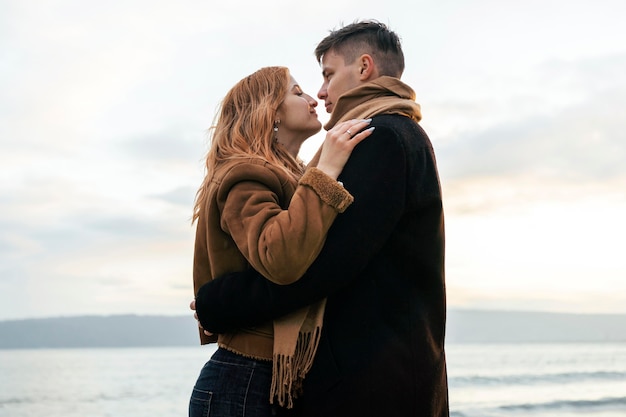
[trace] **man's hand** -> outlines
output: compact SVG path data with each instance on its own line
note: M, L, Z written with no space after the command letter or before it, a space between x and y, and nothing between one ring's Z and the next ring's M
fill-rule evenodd
M212 336L214 334L206 330L204 330L200 322L199 321L196 311L195 299L191 301L190 305L190 309L194 311L194 317L196 320L198 324L198 327L203 330L204 334L208 336Z

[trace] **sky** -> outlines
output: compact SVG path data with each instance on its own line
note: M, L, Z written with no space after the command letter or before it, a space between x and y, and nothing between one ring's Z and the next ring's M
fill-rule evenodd
M208 131L220 101L232 84L263 66L286 65L306 92L315 96L323 80L312 50L331 30L360 19L378 19L400 35L406 58L404 81L415 89L423 115L422 125L434 144L443 190L446 221L446 279L449 308L587 313L626 313L626 32L623 25L626 5L622 0L537 0L515 1L488 0L386 1L354 0L299 3L288 1L173 1L150 0L91 2L76 0L0 0L0 320L56 316L132 314L190 314L188 306L193 294L191 273L194 229L190 222L194 196L204 174L203 159L208 143ZM323 131L304 144L300 156L306 161L324 139ZM321 104L317 109L323 122L328 119Z

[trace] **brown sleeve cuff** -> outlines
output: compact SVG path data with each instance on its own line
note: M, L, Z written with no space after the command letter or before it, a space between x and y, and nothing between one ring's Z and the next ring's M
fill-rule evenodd
M336 209L339 213L343 213L354 200L353 196L338 182L334 180L323 172L315 167L312 167L308 169L300 180L300 184L309 186L317 193L322 201L327 204Z

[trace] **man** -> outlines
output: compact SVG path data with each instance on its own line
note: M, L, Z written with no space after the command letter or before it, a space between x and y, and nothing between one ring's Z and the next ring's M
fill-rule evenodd
M346 26L333 32L319 44L315 52L325 80L317 96L323 100L331 117L325 128L329 129L341 120L372 117L373 134L355 148L339 179L354 197L354 204L336 219L330 230L323 250L304 276L293 284L281 286L272 284L254 271L228 275L214 280L201 288L195 301L199 320L207 331L221 333L241 327L257 325L326 298L326 307L320 343L311 369L305 378L303 392L292 410L280 410L287 415L308 416L449 416L444 345L445 323L444 228L441 192L433 149L428 137L417 123L421 118L414 91L399 79L404 69L404 59L398 36L377 21L363 21Z

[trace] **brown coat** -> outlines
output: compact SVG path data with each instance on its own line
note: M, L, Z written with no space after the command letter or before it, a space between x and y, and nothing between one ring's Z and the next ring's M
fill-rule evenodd
M352 203L352 196L338 183L316 168L308 169L298 183L284 171L259 158L252 158L229 161L219 167L208 189L207 205L202 207L197 226L193 269L194 289L196 293L201 286L215 277L231 272L243 271L252 267L273 282L282 285L293 283L306 271L322 249L328 230L338 213L342 212ZM247 356L265 359L272 359L272 322L259 326L221 335L218 341L220 345ZM202 344L216 341L201 333Z

